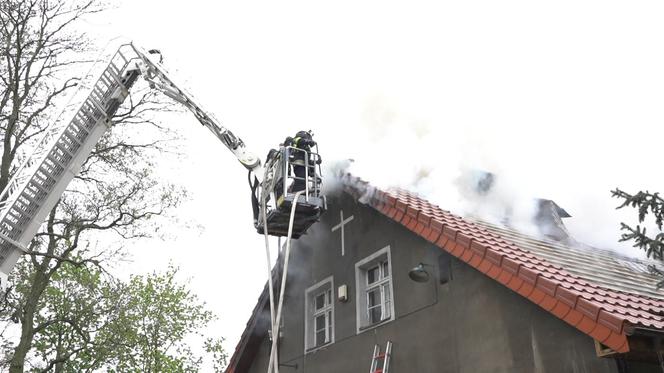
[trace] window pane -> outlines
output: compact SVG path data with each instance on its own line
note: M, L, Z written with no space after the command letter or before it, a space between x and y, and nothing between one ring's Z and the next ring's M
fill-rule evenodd
M325 343L330 342L330 338L332 327L331 322L332 324L331 316L331 312L326 312L325 317L326 315L326 332Z
M377 288L372 290L367 293L367 304L368 308L382 304L381 303L381 297L380 290L381 289Z
M315 330L317 331L321 330L325 330L326 326L326 324L325 315L322 315L315 318Z
M391 317L390 312L391 314L391 295L389 283L385 283L385 284L381 286L382 290L383 300L384 318L389 318Z
M367 270L367 283L370 284L374 283L375 282L379 279L379 267L377 266Z
M390 275L389 270L389 263L386 261L382 263L383 271L383 277L386 277Z
M372 324L376 323L381 321L382 313L381 308L382 307L379 306L369 309L369 322Z
M322 294L317 295L315 299L315 309L317 310L322 309L325 305L325 301L326 293L322 293Z
M326 344L326 332L323 328L323 330L319 331L316 332L316 336L315 346L319 346L324 344L325 342Z

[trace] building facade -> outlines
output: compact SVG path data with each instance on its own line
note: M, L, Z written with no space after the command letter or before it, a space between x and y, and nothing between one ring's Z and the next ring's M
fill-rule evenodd
M531 247L534 242L555 250L561 249L542 241L518 243L527 236L508 236L516 233L454 216L407 192L388 193L359 187L356 181L347 185L346 191L329 197L329 210L307 235L294 242L289 265L279 346L280 372L369 372L375 345L385 349L388 341L393 343L388 372L642 372L659 371L655 344L661 330L662 317L652 313L653 324L641 325L637 316L629 325L626 311L623 320L607 294L603 303L592 298L592 291L604 288L589 282L562 267ZM266 372L270 349L269 304L264 290L226 372ZM654 309L664 304L653 296L637 295L643 303ZM634 308L644 320L651 316L637 304Z

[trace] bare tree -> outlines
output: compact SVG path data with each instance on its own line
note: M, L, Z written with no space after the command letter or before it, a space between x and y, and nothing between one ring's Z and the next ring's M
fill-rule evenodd
M101 10L101 4L94 0L88 0L81 2L67 2L40 0L5 0L0 3L0 114L0 137L2 141L2 157L0 163L0 189L4 189L11 175L14 162L25 144L42 134L53 117L55 106L64 95L78 84L80 76L68 74L82 64L89 62L90 43L80 35L71 31L71 26L84 16Z
M31 369L38 371L61 371L68 360L87 354L94 345L95 330L89 329L89 318L113 310L90 307L76 311L48 303L46 291L58 280L58 273L64 268L93 269L104 274L104 265L122 254L121 246L112 250L96 249L92 242L111 233L123 239L149 236L154 230L152 224L155 218L179 203L184 192L174 186L158 183L152 171L152 161L164 142L172 138L172 134L153 121L151 115L156 111L170 110L170 106L161 102L152 92L144 91L136 94L115 117L114 126L100 141L77 177L50 213L46 222L31 244L30 249L10 278L15 291L5 294L0 313L0 321L4 321L4 363L11 372L23 372L31 364ZM44 132L53 118L64 94L77 85L83 65L91 62L91 44L74 27L84 16L101 11L104 5L96 1L3 0L0 5L0 137L2 141L2 157L0 161L0 190L6 186L20 158L34 139ZM131 141L127 134L137 125L151 125L156 140L145 142ZM35 341L46 334L64 336L51 346L33 349ZM8 337L16 327L18 336L15 341ZM84 292L70 293L70 297L85 296ZM113 296L102 292L94 296ZM6 326L17 322L17 327Z

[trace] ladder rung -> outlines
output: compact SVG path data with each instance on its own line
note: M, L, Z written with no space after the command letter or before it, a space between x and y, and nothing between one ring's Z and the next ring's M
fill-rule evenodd
M25 194L31 197L31 198L35 198L34 194L35 194L31 189L27 188L27 184L25 188L21 190L21 194Z
M96 123L96 122L99 118L95 114L95 108L86 100L82 106L81 107L80 112L84 114L87 118L87 120Z
M0 222L0 228L2 228L2 230L6 232L5 235L13 239L17 236L16 235L14 232L18 231L14 228L10 226L4 221L2 222Z
M106 85L110 87L113 82L118 82L117 76L118 72L116 67L115 66L111 64L107 68L102 75L104 77Z
M99 86L100 85L96 85L89 94L88 99L101 100L101 99L103 96L101 89Z
M94 94L101 100L104 97L110 86L110 84L106 82L103 76L102 75L102 79L99 80L95 86L93 90Z
M64 164L62 164L66 162L60 155L54 152L50 152L47 156L47 159L54 163L55 165L63 167L66 165Z
M14 217L19 224L24 224L30 217L24 214L23 216L17 217L17 215L12 215L10 216Z
M88 97L88 99L91 103L103 116L108 117L108 113L107 115L106 110L103 106L101 102L101 98L98 99L92 95Z
M32 182L30 182L29 184L28 182L27 188L31 190L35 195L36 197L41 198L42 195L44 195L48 194L48 192L40 186L36 186L36 183Z
M85 134L76 130L76 129L72 127L73 128L68 128L65 132L66 135L77 140L77 142L81 143L85 142Z
M69 152L66 152L59 147L59 146L55 145L51 154L54 154L60 161L60 163L64 164L68 164L69 162L73 157Z
M92 101L91 97L88 97L88 98L84 103L83 107L88 113L91 118L94 118L94 120L98 120L101 116L101 114L97 107L90 101Z
M62 142L63 141L58 141L55 146L63 152L67 154L73 158L73 153L66 147L66 143Z
M79 147L80 148L81 144L75 141L71 140L68 136L64 135L60 137L58 141L61 142L63 146L67 146L70 153L73 154L78 151Z
M119 71L116 70L118 69L115 69L117 72L114 71L112 72L108 70L109 74L114 81L120 86L124 87L124 85L121 81L119 75ZM115 66L111 65L109 66L113 66L115 68Z
M26 215L31 215L36 209L37 208L33 205L31 206L23 201L19 199L18 199L14 202L13 206L16 208L19 208L24 211Z
M17 228L18 224L13 222L9 219L3 219L2 223L11 227L12 229L13 230Z
M119 76L121 72L114 64L110 64L108 69L104 72L107 73L110 78L109 81L113 81L117 83L118 84L122 84Z
M89 130L93 127L96 122L96 121L89 118L85 112L79 110L77 113L75 118L77 119L80 125Z
M86 126L81 120L75 117L73 121L72 119L72 122L76 127L79 132L84 132L86 135L89 134L89 133L91 129Z
M7 217L5 217L5 222L9 223L13 226L11 227L17 228L21 226L22 225L22 221L18 219L11 219Z
M24 205L32 207L34 206L38 206L39 205L36 200L32 199L34 198L26 197L25 195L21 194L19 197L23 200L21 201Z
M49 159L46 159L40 166L40 168L43 172L48 174L52 177L54 178L58 175L65 169L61 166L57 164L53 163L53 161Z
M73 144L77 144L77 146L83 145L82 144L82 142L77 138L71 134L66 132L64 132L62 138L64 138L68 140Z
M43 170L39 169L34 175L34 176L37 180L41 181L44 187L46 187L50 188L51 185L55 182L55 178L53 178L50 174L43 171Z
M7 214L12 216L18 220L20 220L24 214L20 213L22 212L15 208L10 208L7 212Z

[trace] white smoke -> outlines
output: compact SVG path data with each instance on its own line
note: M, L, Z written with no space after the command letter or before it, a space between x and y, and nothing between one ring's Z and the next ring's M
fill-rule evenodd
M402 187L420 194L443 208L464 216L472 216L499 224L509 215L510 225L528 234L539 234L532 217L537 213L536 198L552 199L573 216L563 220L573 237L583 243L601 248L615 250L628 256L643 257L642 253L626 243L618 243L620 221L635 223L633 210L615 211L620 201L610 198L610 190L618 186L633 190L646 187L627 176L623 177L620 169L607 173L613 166L605 163L615 159L598 143L589 143L585 149L567 149L562 142L559 148L551 147L552 142L535 131L526 131L519 137L513 137L511 132L502 133L489 124L472 127L461 127L445 121L445 115L424 118L406 111L394 100L381 96L372 96L366 100L365 109L350 133L348 145L326 143L326 149L337 149L328 163L337 168L343 168L381 188ZM495 177L488 193L477 193L477 176L483 171L491 172ZM597 157L587 164L582 157L592 151ZM352 157L352 161L334 162L334 157ZM639 176L633 169L624 169L624 175Z

